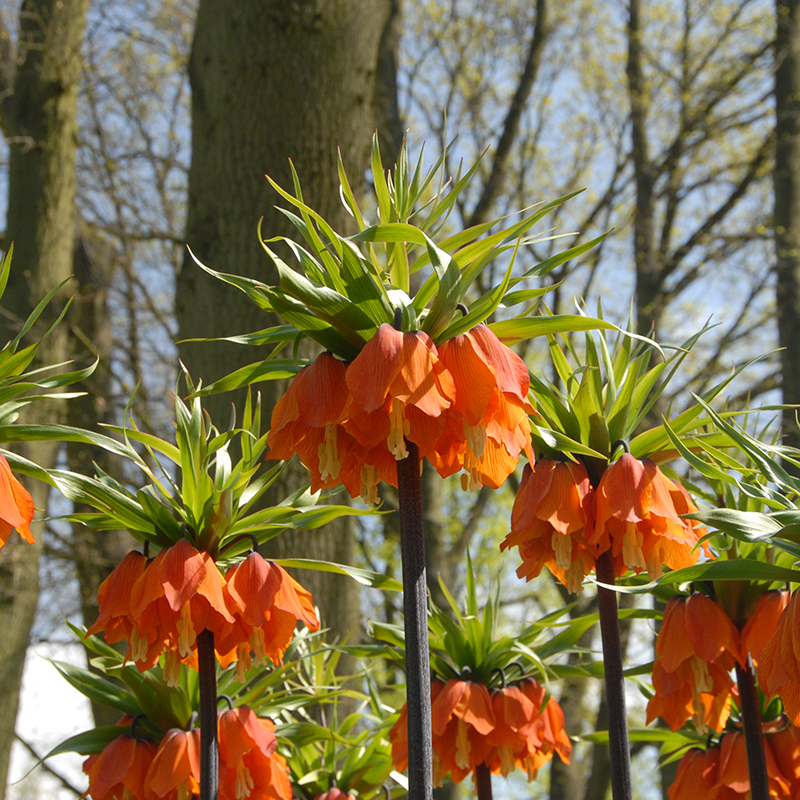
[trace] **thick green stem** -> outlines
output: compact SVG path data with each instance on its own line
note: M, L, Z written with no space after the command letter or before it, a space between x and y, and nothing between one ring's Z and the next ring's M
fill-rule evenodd
M616 593L611 589L598 586L598 601L605 673L606 696L608 709L609 751L613 800L632 800L632 790L629 740L627 722L622 655ZM596 559L596 572L598 581L609 586L615 586L613 555L610 549Z
M769 794L764 742L761 725L761 717L752 658L748 653L747 665L743 667L737 662L735 666L739 693L739 703L741 708L746 746L752 800L768 800Z
M200 748L200 800L217 800L219 763L217 735L217 701L216 662L213 632L205 630L197 636L198 670L199 674L201 739Z
M408 457L398 462L398 491L403 581L408 723L409 797L413 800L432 800L432 763L430 681L430 669L427 615L427 599L420 460L418 446L406 440Z
M484 763L477 766L474 773L476 789L477 800L493 800L492 790L491 771L488 765Z

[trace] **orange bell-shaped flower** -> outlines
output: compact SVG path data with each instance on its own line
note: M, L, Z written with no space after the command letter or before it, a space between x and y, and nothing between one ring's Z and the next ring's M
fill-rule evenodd
M133 551L126 555L110 574L100 585L98 592L99 615L97 620L87 631L91 636L103 630L105 640L111 644L130 638L134 625L131 607L131 594L134 585L144 572L147 565L147 558L141 553Z
M452 377L438 357L436 346L424 332L401 332L384 323L346 370L346 384L352 398L352 405L346 412L345 428L363 445L370 448L382 442L397 461L408 456L404 442L406 438L417 445L423 458L431 450L444 432L446 420L442 413L454 403L455 391Z
M443 477L452 474L453 453L458 452L456 463L460 462L466 472L461 481L465 488L477 489L485 484L497 489L513 470L522 451L527 450L529 462L533 463L530 425L527 415L535 412L527 398L530 382L527 368L522 360L512 351L485 325L481 324L466 333L446 341L439 346L439 357L452 376L455 389L455 400L448 412L455 434L436 445L437 457L429 456Z
M676 570L696 563L700 553L695 547L706 531L705 527L690 520L681 519L681 515L698 511L687 492L677 483L666 478L657 465L647 459L639 460L626 453L608 466L600 479L595 496L595 528L589 540L599 556L611 547L614 556L616 576L621 576L628 569L647 570L650 579L657 579L662 573L662 564Z
M506 775L516 766L526 771L529 781L535 779L540 768L551 760L555 751L562 761L568 765L572 746L564 728L564 716L560 706L552 697L548 699L545 690L535 680L529 680L518 686L511 686L496 690L492 695L492 700L496 723L495 728L487 735L487 739L494 747L487 762L494 773Z
M258 718L252 710L244 705L221 713L219 717L219 744L220 766L219 793L220 800L291 800L292 790L283 759L275 753L277 741L271 721Z
M13 474L9 465L4 456L0 455L0 549L4 544L15 528L28 544L32 544L34 539L30 529L30 524L34 515L34 507L33 500L30 494Z
M224 626L216 642L218 657L223 667L238 659L239 677L244 681L244 672L252 665L251 650L255 653L257 663L264 665L268 659L277 665L281 663L283 654L291 642L297 622L304 622L310 630L318 630L319 624L310 593L278 565L268 561L254 552L228 570L223 593L229 607L235 612L230 624Z
M445 684L438 680L431 681L432 717L433 772L433 785L441 785L448 773L453 782L459 783L488 758L492 748L485 737L495 726L491 697L483 684L451 679ZM405 705L398 720L389 733L392 744L392 758L397 769L403 771L408 765L407 708Z
M776 731L768 733L766 737L776 761L778 769L790 785L788 797L794 798L800 796L800 730L783 717L780 726Z
M752 656L754 664L758 667L763 650L772 634L776 629L778 621L790 598L789 591L773 590L764 593L760 598L752 614L743 627L740 636L743 657L748 651Z
M711 793L716 781L719 757L719 747L704 749L692 748L685 753L679 764L675 780L668 790L669 800L711 800L717 796Z
M159 798L163 800L188 800L194 794L199 793L200 767L200 729L194 729L188 732L179 729L170 729L161 742L146 774L145 783L148 799Z
M738 631L718 602L701 593L694 593L690 597L676 596L669 601L665 610L662 627L656 642L656 658L653 671L653 682L656 693L647 705L647 723L660 715L672 730L677 730L692 716L699 732L705 732L706 726L721 732L729 715L733 682L728 674L737 662L742 663Z
M733 799L740 796L744 800L751 797L746 745L744 733L736 731L724 734L719 745L719 759L715 784L711 790L718 792L714 797ZM790 784L780 771L768 739L764 739L764 750L770 797L790 798L789 790Z
M540 574L542 567L546 567L572 592L579 591L584 577L594 568L594 554L587 542L594 522L592 505L593 493L586 469L581 463L559 462L550 459L541 459L532 470L529 464L525 466L512 510L511 531L501 545L501 550L518 545L523 564L517 570L518 576L530 580Z
M156 745L152 742L138 739L126 734L115 739L106 746L101 753L90 756L84 763L82 768L89 778L89 787L86 793L95 800L115 800L119 798L126 800L146 800L145 778L156 752Z
M800 590L795 590L785 608L780 614L773 633L761 652L758 674L759 684L764 692L771 696L779 695L783 703L785 713L796 727L800 724L800 637L797 633L800 629Z
M323 487L331 487L343 484L353 498L359 495L361 484L361 470L367 451L340 424L349 395L345 379L347 365L329 353L322 353L309 365L300 370L274 408L267 443L270 449L267 458L289 460L296 452L311 474L311 489L314 493Z

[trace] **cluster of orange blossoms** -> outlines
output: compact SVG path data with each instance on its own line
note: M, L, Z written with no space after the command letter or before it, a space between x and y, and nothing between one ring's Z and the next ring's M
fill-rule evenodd
M719 744L704 750L694 747L684 755L679 765L675 781L668 791L670 800L748 800L750 796L750 783L744 734L738 731L724 734ZM781 724L777 731L764 735L764 745L770 797L786 800L796 800L800 791L800 730L790 725Z
M795 726L800 726L800 638L798 634L800 623L800 595L796 589L789 601L786 597L788 593L781 593L785 598L780 615L773 623L769 630L772 634L763 646L759 668L759 682L763 691L771 696L779 695L783 703L785 713Z
M611 549L614 558L615 576L622 576L629 568L639 572L646 570L651 579L659 578L663 565L676 569L694 564L699 554L696 545L706 531L704 526L680 517L698 510L679 482L668 479L656 464L646 459L639 460L627 453L606 468L595 490L583 464L542 459L532 468L526 465L512 511L511 530L500 548L518 547L522 562L516 573L530 581L546 567L572 592L579 591L585 576L593 570L598 556Z
M171 729L158 744L124 734L110 743L100 754L92 755L84 762L83 770L89 777L88 794L95 800L188 800L199 792L200 766L200 730ZM258 718L250 708L241 706L219 714L218 731L220 763L218 797L223 800L291 800L292 790L284 758L275 752L277 744L274 726L270 720Z
M557 753L565 763L569 763L571 743L564 729L564 715L558 703L551 698L545 704L545 690L534 679L517 686L509 686L490 692L484 684L452 679L445 683L435 679L431 684L432 714L433 774L434 785L440 785L448 774L455 783L461 782L478 766L485 764L496 774L506 775L517 767L524 769L530 781L534 779L539 769ZM405 705L390 733L394 765L401 771L408 767L407 708Z
M296 623L301 621L314 631L319 627L310 594L280 567L254 553L231 567L224 578L212 558L183 539L160 553L151 561L138 552L129 553L101 585L98 592L100 611L98 619L88 632L92 634L103 631L108 644L129 639L128 658L134 661L141 672L153 667L161 654L165 652L164 678L173 686L177 680L181 662L197 668L196 637L205 629L213 632L217 657L223 667L236 661L240 679L252 664L251 650L258 664L268 660L278 664L292 639Z
M672 730L680 729L691 716L698 731L703 733L708 727L720 733L729 717L734 684L729 674L737 662L744 667L749 653L758 668L763 689L764 658L769 638L788 601L788 592L772 591L764 594L740 632L717 601L699 592L688 597L676 595L667 604L661 629L656 642L656 657L653 669L653 683L656 693L647 706L647 723L661 716Z
M0 548L4 545L15 528L28 544L32 544L34 540L29 527L34 515L34 504L30 494L13 474L5 457L0 454Z
M300 371L274 409L268 439L269 459L290 459L296 452L311 473L311 491L343 484L352 497L360 496L368 503L377 502L377 485L381 480L397 486L397 462L409 456L404 440L413 442L444 478L463 470L462 486L476 489L483 485L498 488L514 469L522 451L533 461L529 415L534 410L528 401L529 379L526 365L483 324L436 347L425 332L400 332L385 323L349 365L326 352Z

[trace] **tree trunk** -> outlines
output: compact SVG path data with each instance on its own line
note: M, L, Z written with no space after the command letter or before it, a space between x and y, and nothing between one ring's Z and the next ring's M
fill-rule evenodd
M800 404L800 349L797 345L797 335L800 330L800 0L776 0L777 22L775 92L776 116L776 145L774 179L775 208L774 216L777 269L776 297L778 317L779 340L782 347L782 377L783 403ZM795 409L784 410L784 443L800 448L800 436Z
M97 357L101 360L94 373L86 380L72 388L85 394L68 402L66 423L87 430L97 430L99 424L114 422L108 399L111 393L110 372L112 342L106 292L109 273L107 248L97 243L90 243L79 237L76 244L74 261L75 293L70 311L69 329L72 346L73 369L88 368ZM88 627L96 620L99 612L97 593L100 584L129 551L137 544L126 531L95 531L79 523L73 523L70 544L79 589L83 621ZM112 457L102 448L70 441L66 446L67 465L70 470L85 475L94 475L96 466L117 479L121 478L121 459ZM115 725L121 716L119 710L92 701L91 705L95 726ZM90 511L89 507L75 506L74 512ZM125 642L116 645L124 652Z
M13 323L7 325L5 335L14 334L14 322L24 320L43 295L71 275L75 226L74 204L75 194L76 99L81 63L80 50L89 0L24 0L20 14L19 51L15 60L1 47L0 77L4 97L0 111L3 131L9 144L9 179L6 242L14 242L15 249L11 277L3 303ZM0 657L0 797L4 797L24 660L38 597L38 561L41 553L43 532L41 522L33 528L37 543L28 547L12 536L0 555ZM65 361L68 335L64 325L38 351L43 364ZM63 404L39 403L30 408L25 421L57 421L63 413ZM24 454L43 466L53 466L58 446L48 442L25 447ZM47 508L48 487L36 483L29 485L40 516ZM59 310L56 302L41 323L45 326ZM7 30L3 30L5 46L9 40Z
M655 169L650 157L647 132L649 98L643 71L643 60L641 8L640 0L629 0L627 77L629 90L633 162L636 190L633 224L637 306L637 329L640 334L646 335L659 323L663 309L663 298L661 292L661 276L656 253L654 223L654 203Z
M379 42L390 16L391 0L304 0L292 4L279 0L240 0L234 4L217 0L201 0L190 65L192 93L192 150L186 241L200 260L216 270L255 277L268 283L277 283L277 274L259 245L256 228L262 214L264 236L296 235L293 225L272 207L279 199L264 177L265 172L291 191L290 157L300 177L306 201L339 231L348 228L348 219L338 195L337 146L340 150L351 181L360 184L368 161L369 144L375 117L373 106ZM256 307L245 295L207 276L187 256L177 281L177 313L180 338L225 336L258 330L279 322ZM305 573L300 580L310 589L326 623L338 635L357 630L359 621L358 590L352 581L323 573ZM207 383L260 357L257 350L225 343L181 344L180 355L193 377ZM353 559L354 535L347 521L316 532L293 532L277 539L280 550L287 554L344 562ZM205 403L216 424L226 426L230 413L231 396L218 396ZM286 386L267 382L259 387L268 413ZM289 491L308 479L300 468L290 470L281 491Z

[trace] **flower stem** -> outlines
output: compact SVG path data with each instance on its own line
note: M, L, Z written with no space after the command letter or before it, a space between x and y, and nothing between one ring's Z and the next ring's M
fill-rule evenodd
M749 653L746 666L742 667L738 662L735 664L739 694L739 702L742 713L750 782L751 800L768 800L769 795L764 743L761 725L761 719L752 658Z
M475 773L474 771L477 800L493 800L491 776L491 771L489 767L485 762L475 767Z
M420 462L419 451L416 444L406 441L408 457L398 462L398 497L403 581L408 723L409 797L415 800L432 800L432 763L430 683L430 669L427 614L427 595Z
M616 592L598 585L598 602L604 662L609 734L609 753L611 772L612 795L614 800L632 800L632 790L629 740L627 722L622 656ZM596 573L598 581L609 586L615 585L614 568L612 550L608 550L596 559Z
M201 739L200 746L200 800L216 800L218 793L218 780L219 764L217 734L217 703L216 662L213 631L205 630L197 635L198 670L199 674Z

